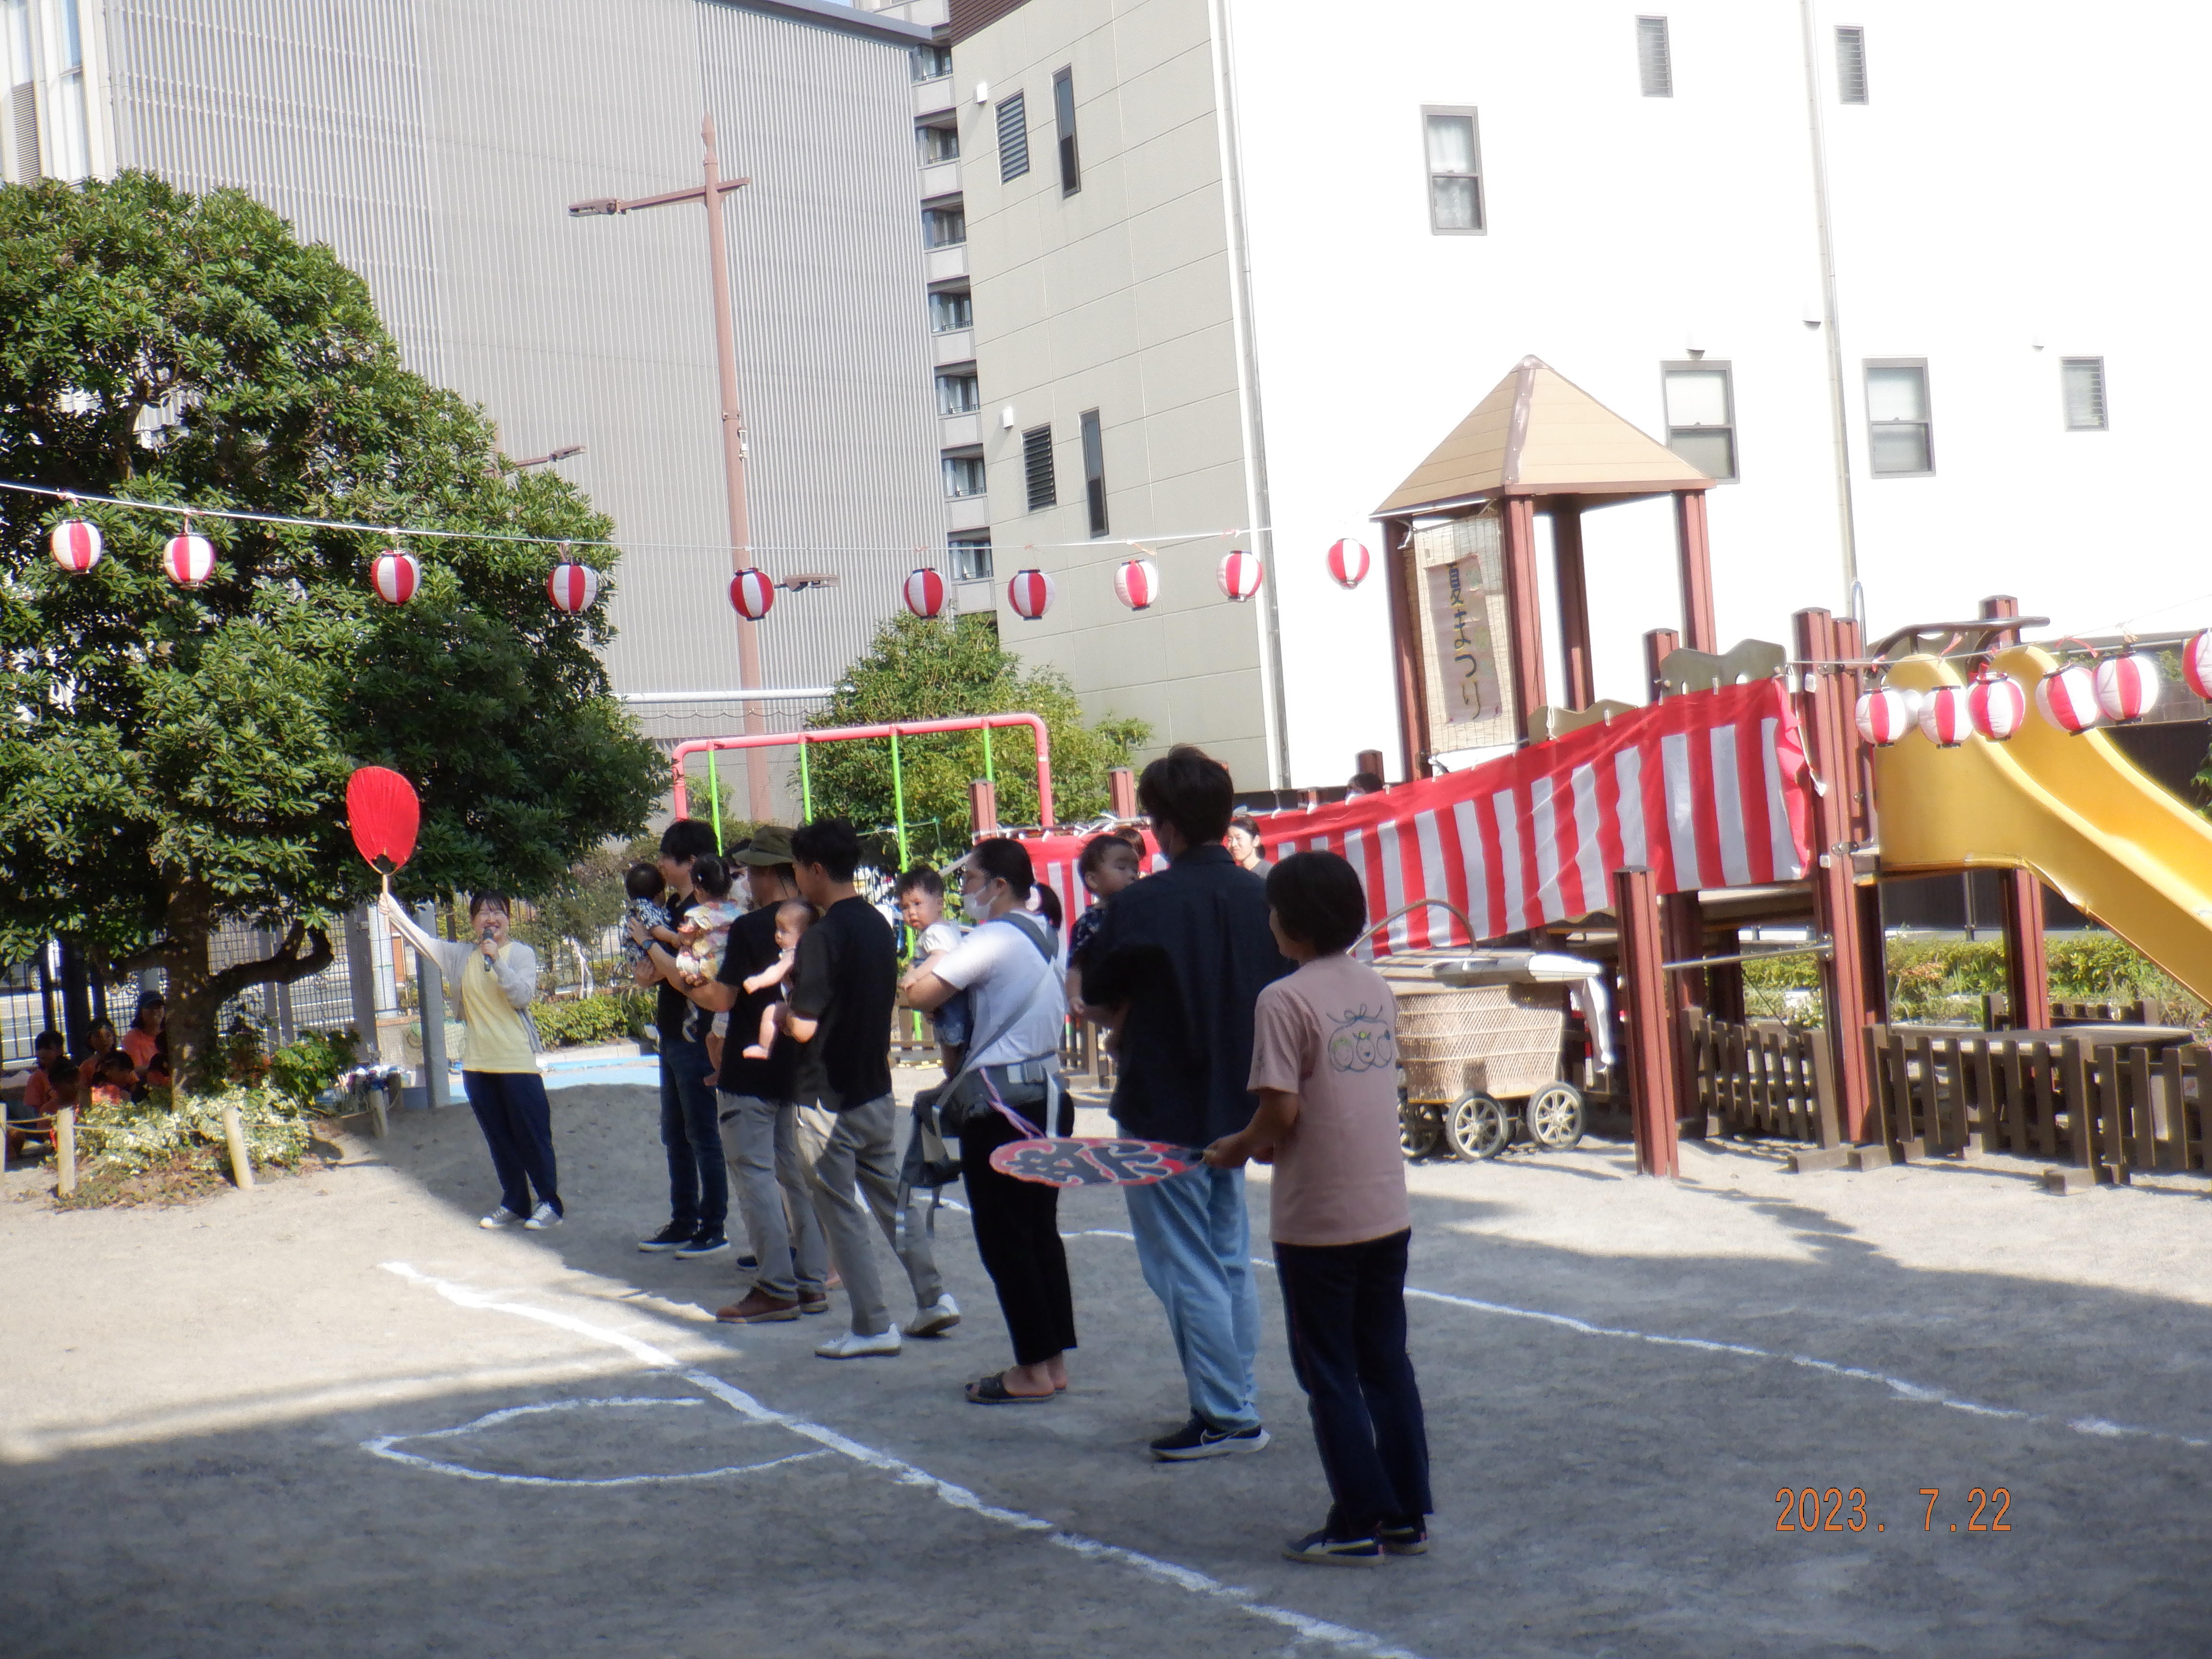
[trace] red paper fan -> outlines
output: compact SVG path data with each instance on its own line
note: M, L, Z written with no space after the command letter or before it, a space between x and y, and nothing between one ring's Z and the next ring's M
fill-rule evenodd
M404 776L388 769L371 766L355 770L346 788L348 820L353 840L364 859L386 874L406 864L414 849L419 827L420 806L415 789Z

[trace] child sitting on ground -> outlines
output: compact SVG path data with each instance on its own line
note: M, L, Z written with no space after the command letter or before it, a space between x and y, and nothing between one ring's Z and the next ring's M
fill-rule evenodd
M678 973L686 985L698 986L713 981L719 972L726 951L730 927L743 912L731 897L733 878L730 867L715 855L701 855L693 861L694 902L672 932L673 947ZM709 1028L709 1016L703 1008L692 1007L683 1028L687 1041L702 1042Z
M51 1133L51 1113L54 1094L52 1072L65 1060L65 1042L60 1033L49 1030L40 1032L34 1042L34 1064L21 1100L7 1103L7 1148L10 1157L20 1156L22 1145L29 1137L46 1140Z
M1266 877L1271 931L1297 970L1263 988L1256 1002L1250 1086L1261 1102L1248 1127L1206 1148L1206 1164L1228 1170L1272 1154L1271 1229L1295 1376L1309 1395L1315 1438L1334 1502L1324 1526L1282 1547L1285 1557L1298 1562L1374 1565L1382 1555L1425 1553L1431 1495L1423 1407L1407 1347L1403 1292L1411 1221L1399 1127L1394 995L1382 975L1347 954L1368 925L1364 890L1352 866L1333 853L1310 852L1284 858Z
M637 921L650 936L673 948L677 941L665 903L665 885L659 871L651 862L638 862L628 867L623 878L627 896L623 921ZM650 946L631 939L624 928L621 949L626 959L633 965L645 962Z
M96 1105L128 1105L140 1097L139 1077L128 1053L118 1048L106 1052L99 1062L91 1089L91 1101Z
M55 1138L54 1115L64 1109L78 1106L80 1091L78 1067L65 1058L58 1058L34 1075L33 1085L39 1087L35 1109L27 1097L21 1109L10 1104L5 1137L7 1155L12 1160L24 1156L28 1141L35 1139L51 1147Z
M813 908L803 900L787 900L777 908L774 935L780 953L777 961L768 968L742 981L742 989L750 995L775 986L781 994L762 1011L756 1042L743 1051L744 1059L767 1060L775 1042L782 1012L787 1005L788 982L799 941L815 918Z
M902 919L915 936L913 957L900 981L902 992L962 941L961 927L944 916L944 882L939 872L928 865L919 865L903 872L897 879L896 891ZM948 1077L957 1070L960 1054L971 1036L969 994L961 990L933 1011L931 1018Z

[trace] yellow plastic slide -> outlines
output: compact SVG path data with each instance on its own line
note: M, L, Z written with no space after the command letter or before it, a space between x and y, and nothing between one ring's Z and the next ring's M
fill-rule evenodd
M1942 750L1917 731L1874 755L1881 856L1885 871L1921 871L1980 866L2028 867L2078 908L2120 935L2201 998L2212 1002L2212 825L2142 774L2100 731L2072 736L2046 720L2035 703L2034 689L2055 659L2030 646L1997 653L1996 663L2027 688L2030 707L2020 730L2004 744L1972 736L1959 748ZM1951 663L1918 655L1899 662L1889 684L1911 690L1964 683Z

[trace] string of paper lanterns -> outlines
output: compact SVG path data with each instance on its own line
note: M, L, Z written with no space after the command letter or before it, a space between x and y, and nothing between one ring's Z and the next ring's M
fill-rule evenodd
M2014 736L2026 719L2029 698L2017 679L1985 665L1969 686L1940 686L1922 693L1884 685L1861 694L1855 708L1856 725L1866 742L1881 748L1893 745L1915 726L1938 747L1956 748L1973 734L2000 743ZM2070 735L2079 735L2105 725L2129 725L2142 720L2156 706L2163 680L2158 658L2148 652L2127 652L2057 667L2039 679L2033 701L2045 720ZM2184 677L2200 697L2212 698L2212 632L2193 637L2183 651Z

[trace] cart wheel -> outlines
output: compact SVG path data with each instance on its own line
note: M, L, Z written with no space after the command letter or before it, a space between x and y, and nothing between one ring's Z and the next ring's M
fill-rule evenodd
M1444 1148L1445 1133L1437 1106L1433 1103L1409 1101L1401 1097L1400 1113L1401 1152L1408 1160L1419 1160L1434 1155Z
M1573 1084L1557 1082L1542 1086L1531 1094L1523 1113L1532 1138L1547 1151L1566 1151L1577 1145L1584 1133L1585 1113L1583 1095Z
M1494 1158L1504 1150L1512 1134L1513 1120L1498 1101L1478 1092L1463 1097L1449 1109L1445 1129L1452 1147L1461 1158L1471 1160Z

